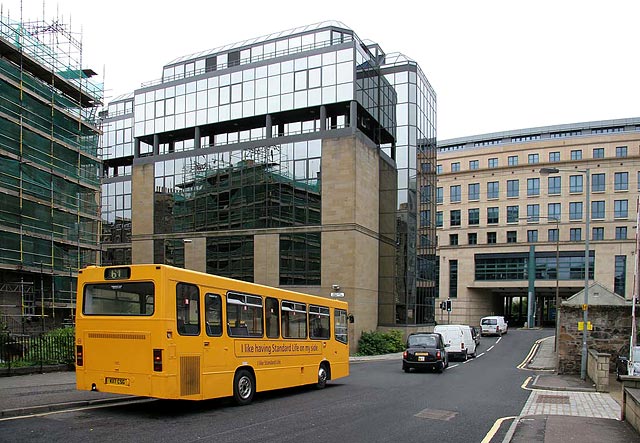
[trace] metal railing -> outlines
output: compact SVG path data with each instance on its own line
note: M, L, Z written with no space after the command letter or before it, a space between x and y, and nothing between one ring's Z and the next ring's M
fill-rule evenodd
M26 367L35 368L42 372L44 366L55 365L71 365L75 362L74 335L56 336L50 336L44 335L32 337L14 337L7 335L0 335L0 369L6 369L5 375L11 375L12 371L15 373L17 369Z

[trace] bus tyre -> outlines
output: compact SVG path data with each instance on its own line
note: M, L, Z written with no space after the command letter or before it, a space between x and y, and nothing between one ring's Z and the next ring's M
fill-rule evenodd
M319 367L318 372L318 380L316 384L316 389L321 389L325 388L328 378L328 374L326 366L323 362Z
M233 396L237 405L242 406L251 403L255 392L255 383L254 378L250 371L245 369L241 369L236 372L234 379Z

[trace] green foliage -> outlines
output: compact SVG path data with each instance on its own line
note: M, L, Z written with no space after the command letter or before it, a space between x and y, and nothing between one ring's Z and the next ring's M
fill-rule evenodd
M13 343L7 344L12 347L13 353L9 362L4 362L0 363L0 367L16 367L58 364L70 364L74 363L75 357L75 332L74 328L60 328L48 332L39 337L30 337L26 339L14 339Z
M379 355L404 351L404 344L402 332L398 330L390 330L386 332L370 331L372 332L363 332L358 343L358 355Z

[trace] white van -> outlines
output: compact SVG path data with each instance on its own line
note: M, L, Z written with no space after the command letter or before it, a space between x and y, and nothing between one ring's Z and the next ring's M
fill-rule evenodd
M481 336L490 335L497 335L501 336L508 332L508 325L503 316L489 316L481 319Z
M439 333L443 336L444 342L449 345L446 349L449 355L461 357L462 359L466 361L468 357L475 357L476 353L476 343L472 336L470 327L466 325L438 325L434 327L434 332Z

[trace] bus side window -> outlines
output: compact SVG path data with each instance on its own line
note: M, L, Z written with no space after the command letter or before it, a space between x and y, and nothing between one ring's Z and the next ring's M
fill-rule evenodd
M280 333L279 328L280 324L279 319L279 310L278 301L274 298L269 297L266 299L265 310L265 314L266 334L268 338L279 338Z
M197 286L179 282L176 286L176 314L177 330L180 335L191 335L196 336L200 334L199 299L199 290Z
M220 336L222 333L222 304L220 295L208 293L205 299L205 310L206 316L205 320L206 324L206 332L208 336Z

